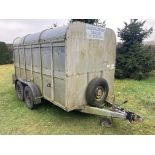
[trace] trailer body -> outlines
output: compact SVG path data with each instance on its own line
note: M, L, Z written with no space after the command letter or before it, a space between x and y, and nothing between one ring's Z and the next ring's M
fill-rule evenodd
M116 47L116 40L115 33L111 29L87 24L79 22L74 22L66 26L50 29L45 30L39 33L29 34L24 37L15 39L13 44L14 48L15 80L20 79L23 81L33 83L37 85L43 97L51 102L67 111L75 110L76 109L81 109L84 105L88 105L85 96L87 85L93 78L100 77L106 79L109 85L109 89L108 98L112 97L114 90L114 75L115 69Z

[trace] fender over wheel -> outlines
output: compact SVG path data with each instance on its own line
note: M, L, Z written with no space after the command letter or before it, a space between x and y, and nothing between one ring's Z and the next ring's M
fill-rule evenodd
M28 86L26 86L24 90L24 96L25 102L27 107L32 110L32 108L33 110L35 106L34 102L34 98L31 88Z

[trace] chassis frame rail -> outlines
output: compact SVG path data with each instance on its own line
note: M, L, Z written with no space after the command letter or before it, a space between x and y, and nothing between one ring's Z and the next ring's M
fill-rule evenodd
M140 116L136 114L133 112L131 112L122 108L121 107L107 101L106 102L106 106L108 107L100 108L94 107L87 105L84 106L83 109L79 110L84 113L99 115L102 116L109 116L115 118L119 118L127 120L131 123L132 122L142 122L144 119Z

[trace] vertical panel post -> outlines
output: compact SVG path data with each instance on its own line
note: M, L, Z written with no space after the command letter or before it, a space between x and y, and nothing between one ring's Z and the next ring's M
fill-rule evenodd
M15 47L13 47L13 62L14 66L15 76L17 76L16 67L16 62L15 55ZM17 50L16 53L17 54L18 49L16 49Z
M18 51L19 61L19 65L20 75L20 79L21 77L21 68L20 55L20 49L18 45Z
M53 101L54 99L54 84L53 79L54 81L54 77L53 73L54 75L53 66L53 44L51 41L50 46L51 44L51 97Z
M31 81L35 82L34 81L33 68L33 60L32 47L32 43L30 46L31 58Z
M26 58L25 49L25 45L23 45L24 55L24 65L25 77L27 81L26 67Z
M39 42L39 46L40 58L40 70L41 84L41 92L43 95L43 72L42 63L42 59L41 48L41 44Z

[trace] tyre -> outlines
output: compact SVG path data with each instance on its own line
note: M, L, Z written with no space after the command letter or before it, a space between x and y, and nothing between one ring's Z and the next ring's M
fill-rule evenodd
M89 105L101 108L105 105L105 102L108 95L109 89L109 88L108 84L106 80L102 78L96 78L94 79L89 83L87 88L86 91L86 100Z
M23 84L19 81L17 81L15 85L16 93L18 99L22 101L24 100L24 88Z
M34 99L32 91L30 87L28 86L26 86L24 90L24 98L26 105L29 109L34 109L34 105L35 107L34 103Z

